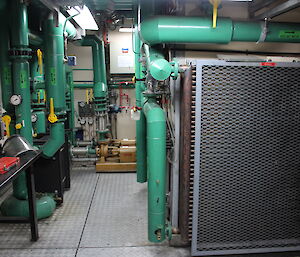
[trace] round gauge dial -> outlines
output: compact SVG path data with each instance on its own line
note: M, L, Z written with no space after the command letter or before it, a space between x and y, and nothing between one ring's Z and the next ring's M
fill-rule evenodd
M80 125L84 125L86 122L87 121L83 118L79 118L81 119L79 121Z
M79 106L83 108L85 106L85 102L81 101L80 103L79 101Z
M37 121L37 115L36 114L32 114L31 116L31 120L33 123Z
M93 124L93 119L94 118L90 117L88 119L88 124L91 125Z
M21 95L12 95L10 99L10 103L15 106L20 105L22 101L22 99Z

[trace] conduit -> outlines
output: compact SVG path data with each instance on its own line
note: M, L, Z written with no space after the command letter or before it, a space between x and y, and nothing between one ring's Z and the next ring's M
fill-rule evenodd
M228 18L218 18L218 24L216 28L212 28L212 23L211 18L201 17L189 17L167 16L157 16L144 21L140 25L140 34L142 41L150 45L165 43L175 44L198 43L219 43L226 44L232 41L264 42L279 42L300 43L300 37L292 35L298 33L300 25L299 23L284 23L270 22L265 26L265 22L253 22L233 21Z

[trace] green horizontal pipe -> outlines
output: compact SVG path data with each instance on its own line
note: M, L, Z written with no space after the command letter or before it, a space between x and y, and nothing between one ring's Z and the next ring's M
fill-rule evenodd
M57 151L65 142L64 127L64 123L62 122L59 122L51 124L50 133L50 137L48 141L42 146L43 154L45 156L49 158L53 156Z
M243 41L256 42L260 40L261 34L263 27L262 22L245 22L233 21L228 18L218 18L216 28L212 28L212 17L189 17L167 16L157 16L144 21L140 24L140 31L141 39L146 43L150 45L165 43L181 44L192 43L221 43L226 44L232 41ZM300 38L299 34L300 28L300 23L284 23L268 22L268 32L265 41L268 42L279 42L300 43Z
M76 29L70 21L67 21L66 23L65 30L67 34L67 38L69 39L73 39L75 38L77 34L77 30Z
M94 70L89 68L83 69L75 68L77 69L73 69L73 71L92 71Z
M149 98L143 106L143 110L146 118L147 126L147 162L148 184L148 239L152 242L162 242L166 237L166 164L166 121L165 114L162 108L157 104L155 99Z
M74 88L85 89L89 89L94 87L94 84L74 84Z
M12 196L10 196L2 203L0 208L1 210L2 215L6 216L21 217L29 217L29 210L28 201L26 200L20 200ZM37 218L40 219L46 218L50 216L51 216L55 209L56 205L55 201L51 197L47 196L44 196L37 199L36 202Z

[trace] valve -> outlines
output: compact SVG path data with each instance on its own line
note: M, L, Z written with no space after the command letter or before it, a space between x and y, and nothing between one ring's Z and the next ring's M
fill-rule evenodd
M22 124L21 123L17 123L15 126L15 128L19 130L20 129L22 128Z
M2 120L5 124L6 130L6 134L9 138L10 134L10 130L9 126L11 121L11 117L8 115L6 115L2 117Z
M48 116L48 121L51 123L53 123L57 122L58 119L55 113L54 112L54 102L53 98L50 98L50 112Z
M218 8L222 0L210 0L210 2L213 6L213 20L212 25L213 23L212 27L215 28L217 27L217 22Z
M41 50L39 48L37 51L38 64L39 68L39 72L42 76L43 72L43 62L42 57L43 55Z

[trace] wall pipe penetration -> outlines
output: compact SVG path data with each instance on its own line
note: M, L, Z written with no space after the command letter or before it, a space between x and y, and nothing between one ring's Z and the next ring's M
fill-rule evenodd
M232 41L247 42L257 42L261 41L268 42L277 42L300 43L300 37L292 37L293 33L299 31L300 23L287 23L269 22L267 25L267 33L264 35L264 22L233 21L228 18L218 18L216 28L212 28L212 22L210 17L189 17L167 16L157 16L146 20L141 23L139 28L142 41L150 45L166 43L175 44L198 43L216 43L227 44Z

